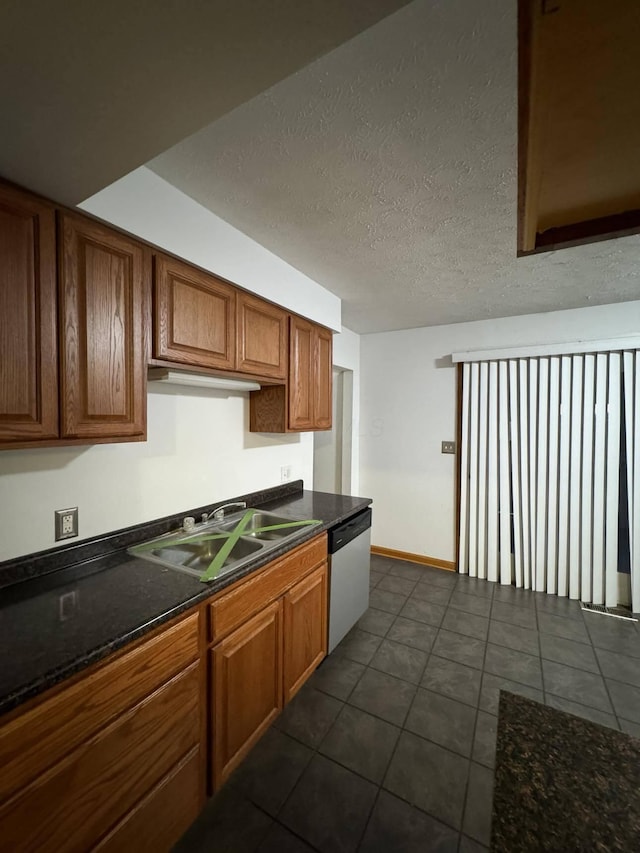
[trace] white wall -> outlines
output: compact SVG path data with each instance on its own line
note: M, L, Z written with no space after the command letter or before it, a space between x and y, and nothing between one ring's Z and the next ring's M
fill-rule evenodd
M360 419L361 397L361 336L343 327L341 333L333 336L333 363L336 367L351 371L351 375L353 398L353 404L351 437L352 441L351 450L352 465L351 470L351 495L361 495L360 466Z
M351 373L333 368L332 407L333 417L331 430L323 430L314 432L313 485L316 490L325 492L350 494L350 478L348 489L343 493L343 467L347 467L343 458L343 432L344 384L343 377ZM345 473L348 479L351 473L351 456L349 451L348 458L348 469ZM352 398L348 402L352 407Z
M267 436L248 432L249 395L222 398L214 392L173 387L158 389L151 384L148 399L148 442L142 443L109 444L74 448L4 451L0 455L0 503L2 519L0 561L54 546L53 510L78 505L81 539L280 483L280 466L292 466L292 479L303 478L308 485L312 480L313 446L311 434Z
M456 456L440 454L440 441L456 439L456 371L448 358L453 351L604 338L636 334L640 331L640 301L628 303L557 312L361 336L360 491L374 499L373 544L446 560L455 560L455 490Z
M338 331L341 327L341 302L339 298L172 186L146 167L141 167L78 205L82 209L212 272L240 286L321 324Z

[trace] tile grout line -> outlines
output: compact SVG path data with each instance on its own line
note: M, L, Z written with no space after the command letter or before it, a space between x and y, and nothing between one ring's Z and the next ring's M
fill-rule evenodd
M606 679L602 670L599 658L597 652L597 648L593 644L593 639L591 633L587 624L585 624L585 629L586 629L591 642L591 647L593 651L594 655L606 694L611 707L612 713L618 726L618 730L622 731L622 728L620 724L620 719L617 712L616 707L612 699Z
M488 639L488 631L487 634L487 640L485 644L483 659L482 672L480 683L480 688L478 698L478 705L476 713L476 718L472 743L471 756L469 764L463 800L463 807L461 825L461 836L464 831L464 820L466 815L467 805L467 801L469 794L469 786L471 771L471 763L477 728L478 717L480 709L481 696L484 679L485 668L487 652L489 644ZM492 775L495 789L495 767L492 771ZM492 599L491 612L493 608L493 601ZM493 806L493 792L492 794L492 808ZM499 711L499 702L498 704L498 713ZM499 719L498 714L495 715Z
M537 603L535 603L535 617L537 630L538 644L538 648L540 663L540 668L542 691L543 704L547 706L547 696L546 683L544 671L542 651L542 644L541 633L539 629L538 610Z
M433 625L433 623L429 623L414 619L404 616L406 617L401 617L418 624L437 629L439 634L440 629L445 630L467 639L475 639L488 645L494 645L503 648L510 649L534 658L540 658L541 661L544 660L572 669L576 671L591 674L596 674L591 671L581 667L576 666L567 662L545 657L542 655L541 651L537 654L517 649L499 642L491 641L488 638L488 634L486 640L466 634L463 634L450 628L445 628L441 622L439 626ZM600 648L589 643L585 643L571 638L564 637L560 635L542 631L544 632L537 631L538 635L538 645L540 649L540 639L542 635L568 641L569 642L575 642L582 646L584 646L595 649ZM420 647L409 645L401 640L393 639L394 640L389 639L390 642L395 642L415 650L424 651L424 649L420 649ZM358 628L363 632L383 639L387 639L387 635L374 634L370 631L363 628ZM517 628L522 628L525 630L535 630L533 629L529 629L524 626L520 626L498 620L494 620L502 624ZM369 609L374 609L382 613L386 613L395 617L396 619L401 616L400 612L395 613L379 610L379 608L372 607ZM519 681L513 677L508 677L508 679L524 686L533 687L532 685ZM612 680L632 687L637 686L629 682L625 682L618 679L608 677ZM623 655L624 657L628 657L632 660L636 660L640 661L640 658L634 658L627 655ZM462 664L460 665L469 666L473 669L477 669L477 667L473 667L468 664ZM494 621L489 617L480 617L483 618L487 618L489 622ZM460 663L454 659L446 658L445 659ZM355 662L362 663L362 661L358 661L354 659L349 658ZM498 677L502 677L507 678L507 676L495 676ZM496 674L490 672L488 674L494 675ZM603 651L608 651L607 649L603 649ZM470 615L478 615L476 614L467 614ZM444 609L448 609L447 605ZM464 611L456 611L460 613ZM437 655L438 657L442 657L441 655ZM399 679L403 681L407 679ZM560 694L552 694L556 696ZM578 703L582 705L586 703ZM394 677L399 678L399 676L395 676Z

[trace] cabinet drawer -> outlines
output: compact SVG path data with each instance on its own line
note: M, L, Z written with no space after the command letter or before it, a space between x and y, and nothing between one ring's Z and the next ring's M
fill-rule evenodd
M240 582L232 589L210 605L210 640L215 643L272 601L279 597L298 580L327 558L327 537L325 533L294 550L281 559L276 560L247 580Z
M198 657L198 614L194 614L71 686L0 727L0 766L4 767L0 779L0 802L41 774L49 767L105 726L112 719L137 703Z
M200 732L199 693L200 682L198 664L194 663L182 673L49 770L0 809L0 852L44 851L86 851L134 806L184 756L198 744Z
M94 849L96 853L122 853L129 850L138 853L159 853L170 850L198 815L203 801L200 782L200 751L196 747L175 767L156 786Z

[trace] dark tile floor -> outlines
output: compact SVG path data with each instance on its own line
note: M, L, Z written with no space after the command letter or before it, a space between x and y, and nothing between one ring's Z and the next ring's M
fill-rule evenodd
M640 737L640 632L638 624L582 611L578 603L375 556L372 560L370 609L333 654L329 656L175 848L179 851L258 853L350 853L479 852L489 845L499 690L505 689Z

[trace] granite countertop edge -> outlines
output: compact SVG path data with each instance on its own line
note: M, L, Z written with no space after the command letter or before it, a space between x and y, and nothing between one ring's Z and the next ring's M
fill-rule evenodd
M128 645L234 584L287 553L361 511L372 503L371 499L351 496L331 495L327 493L325 497L345 503L345 508L309 528L292 540L257 557L239 570L206 585L198 592L178 597L173 605L163 607L157 614L101 643L76 655L69 655L68 659L4 694L0 690L0 715L5 714ZM305 496L313 501L315 495L321 499L324 493L302 491L302 483L298 490L282 496L281 490L273 489L279 494L272 499L267 492L262 495L265 499L253 505L273 511L280 510L293 500ZM111 568L118 568L125 564L131 569L144 568L148 570L149 562L129 555L124 551L120 551L122 558ZM156 570L174 573L175 570L155 566ZM94 556L93 561L99 564L101 559ZM109 567L97 571L110 572ZM118 556L111 553L112 562ZM193 587L200 582L193 579Z

